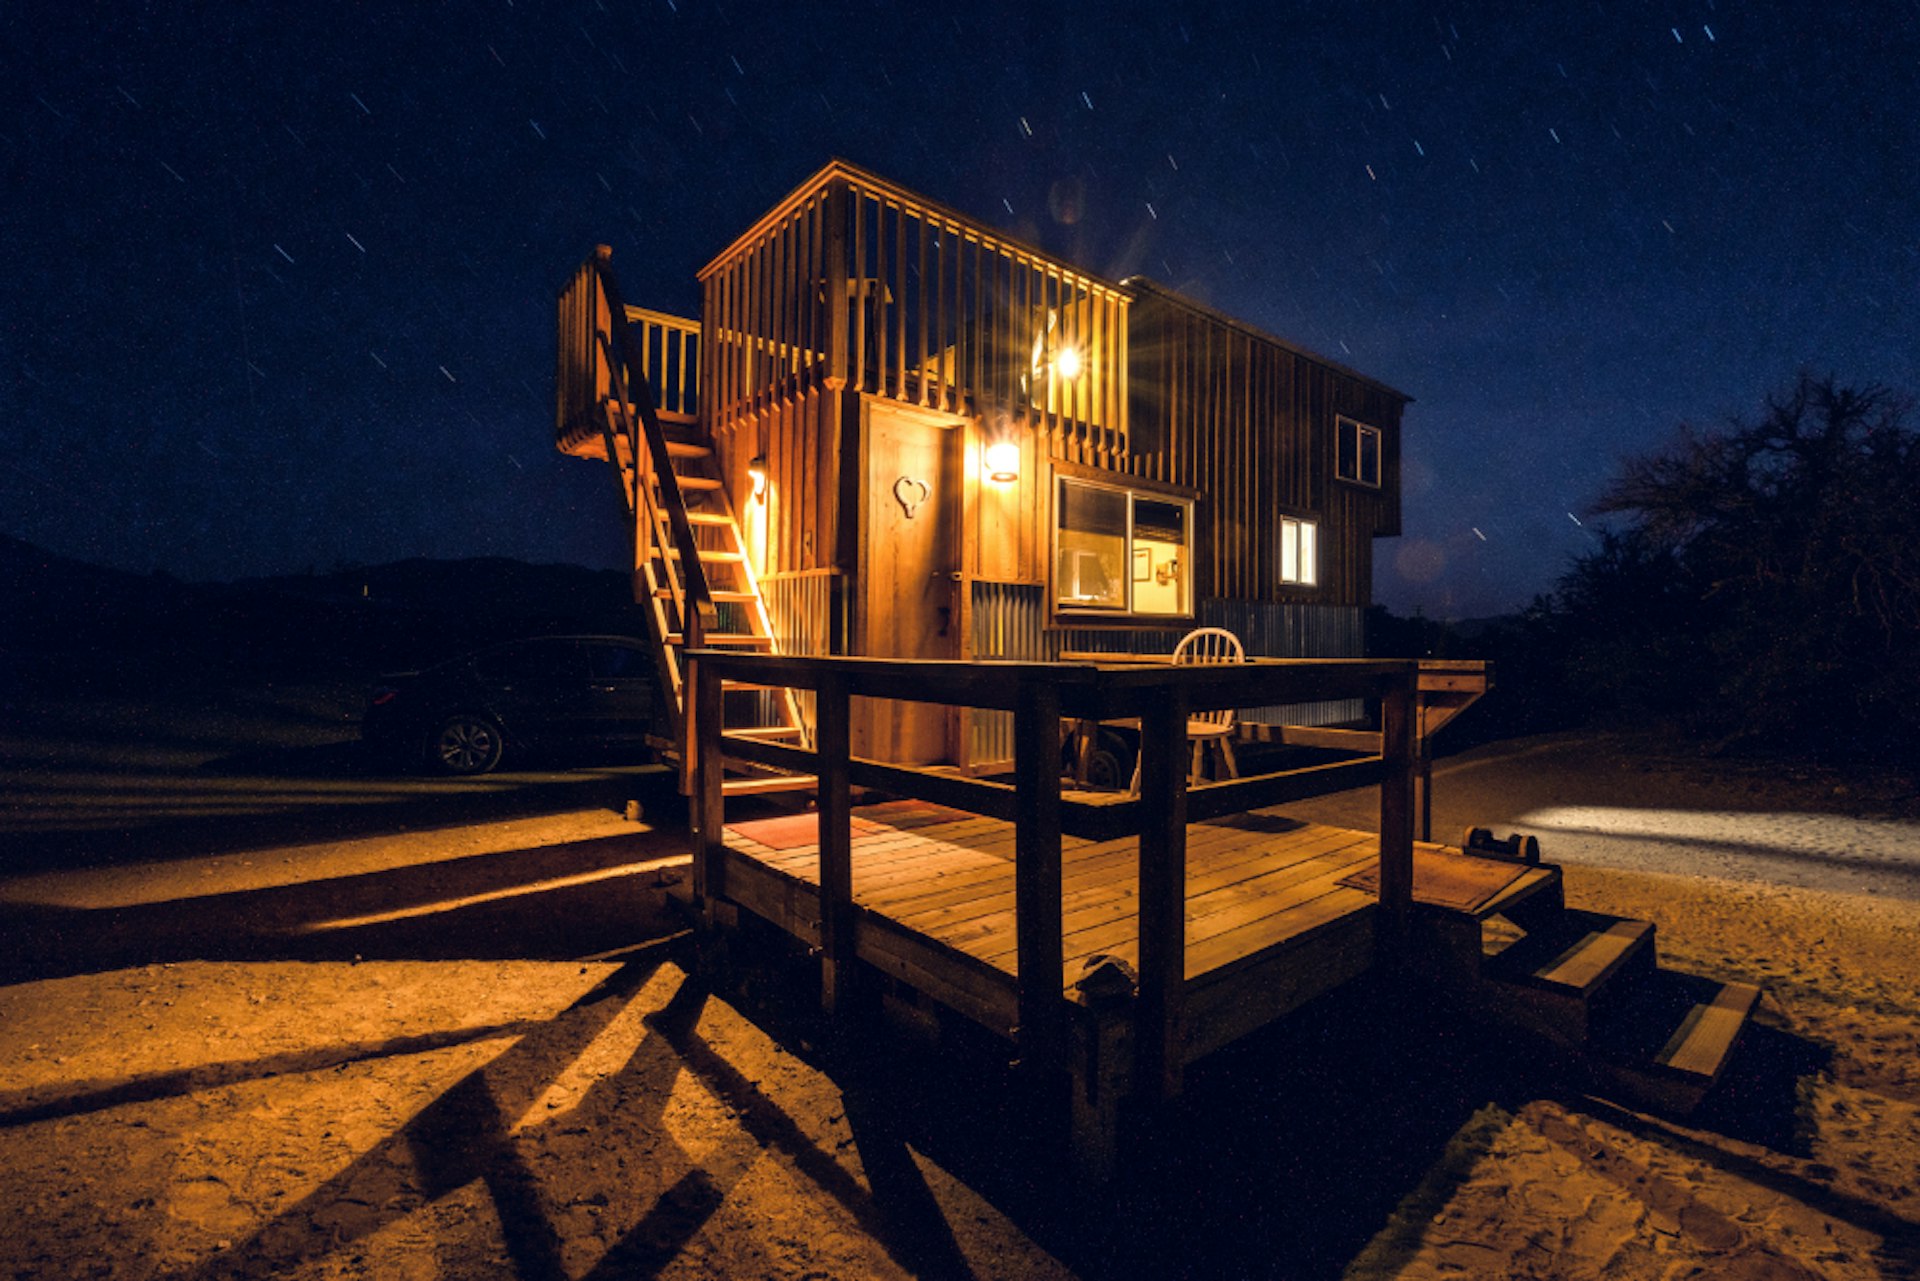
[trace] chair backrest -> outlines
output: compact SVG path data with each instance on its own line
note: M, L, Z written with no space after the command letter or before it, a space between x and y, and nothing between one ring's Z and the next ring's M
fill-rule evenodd
M1244 648L1235 634L1222 628L1204 627L1189 632L1177 645L1172 660L1175 665L1196 665L1240 663L1245 661ZM1190 712L1190 719L1224 727L1234 725L1236 713L1234 708Z

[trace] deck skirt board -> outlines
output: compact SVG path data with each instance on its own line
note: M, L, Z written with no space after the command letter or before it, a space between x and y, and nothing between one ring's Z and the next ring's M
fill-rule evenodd
M1189 1056L1203 1054L1349 980L1370 962L1375 896L1340 884L1354 869L1378 857L1377 836L1312 823L1256 822L1191 824L1186 854L1186 981L1204 1017L1186 1038ZM862 959L1003 1035L1017 1022L1017 944L1012 823L964 814L891 825L884 811L861 809L851 843L855 951ZM1069 997L1087 959L1103 952L1138 964L1138 838L1097 841L1063 838L1061 874L1063 990ZM731 829L726 832L724 894L809 944L819 941L819 854L817 844L775 849Z

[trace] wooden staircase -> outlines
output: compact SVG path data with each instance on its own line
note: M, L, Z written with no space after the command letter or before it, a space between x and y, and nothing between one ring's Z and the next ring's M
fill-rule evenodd
M664 758L685 770L687 762L687 651L700 648L777 653L778 646L716 458L695 414L657 409L647 367L651 346L635 338L603 250L584 264L560 299L560 446L564 452L612 462L633 532L635 598L645 609L656 646L659 677L671 723L669 734L653 736ZM804 741L807 730L793 691L727 682L723 688L728 731L771 740ZM723 791L730 796L814 788L815 778L730 760ZM684 382L690 362L683 349L678 369Z
M1517 902L1496 900L1477 913L1449 913L1429 920L1450 995L1472 1016L1552 1046L1600 1095L1676 1116L1689 1113L1721 1078L1762 991L1744 982L1721 982L1660 967L1653 923L1566 908L1556 876L1549 890Z

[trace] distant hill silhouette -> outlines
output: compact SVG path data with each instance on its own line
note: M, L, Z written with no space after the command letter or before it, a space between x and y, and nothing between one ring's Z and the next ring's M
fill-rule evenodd
M0 650L15 668L67 668L77 664L144 676L212 667L294 675L362 675L388 668L417 666L498 640L553 631L644 635L645 622L623 573L566 565L538 565L502 558L442 561L424 559L219 583L187 583L163 574L143 575L88 564L0 535Z

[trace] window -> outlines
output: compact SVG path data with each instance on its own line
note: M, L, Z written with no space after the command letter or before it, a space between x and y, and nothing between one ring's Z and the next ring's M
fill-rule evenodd
M1283 584L1311 586L1317 584L1317 521L1282 516L1280 520L1280 579Z
M1191 560L1192 502L1061 477L1057 484L1054 597L1057 608L1128 613L1140 616L1186 616L1191 614Z
M1336 420L1336 476L1341 479L1376 488L1381 484L1381 433L1379 429L1340 415Z

